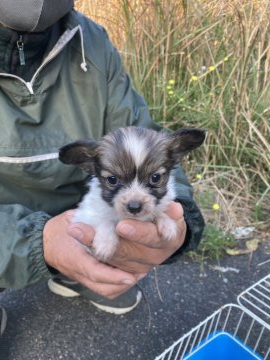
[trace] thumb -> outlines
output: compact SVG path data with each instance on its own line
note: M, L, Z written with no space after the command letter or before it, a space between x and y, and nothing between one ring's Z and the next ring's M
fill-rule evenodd
M166 211L167 215L172 219L176 221L182 220L184 216L184 212L183 208L181 204L177 202L171 202L168 207Z

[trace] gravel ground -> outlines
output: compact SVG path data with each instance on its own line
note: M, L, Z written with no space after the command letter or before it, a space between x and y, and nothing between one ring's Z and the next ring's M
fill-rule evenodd
M237 294L270 273L270 262L262 264L269 259L270 248L262 244L256 252L251 255L233 256L225 256L217 266L233 269L224 273L215 268L216 262L209 262L202 265L192 260L188 256L184 256L174 264L161 266L140 282L144 296L139 306L132 312L123 316L110 315L98 310L85 299L81 298L66 299L51 293L48 289L46 284L39 284L23 290L8 290L0 294L0 303L6 308L8 316L8 324L4 335L0 340L0 360L55 360L59 359L78 360L115 360L119 359L128 360L144 360L153 359L180 337L222 305L236 301Z

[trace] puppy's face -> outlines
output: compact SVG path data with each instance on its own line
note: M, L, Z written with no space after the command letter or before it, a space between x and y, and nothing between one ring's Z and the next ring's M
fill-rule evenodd
M142 128L128 127L115 130L98 141L77 142L67 145L60 149L59 158L64 163L77 165L85 170L90 174L99 178L103 198L109 205L114 207L120 218L132 218L140 220L154 220L156 207L162 203L172 192L173 185L170 172L184 154L197 147L204 141L205 135L204 131L196 129L182 129L170 134Z

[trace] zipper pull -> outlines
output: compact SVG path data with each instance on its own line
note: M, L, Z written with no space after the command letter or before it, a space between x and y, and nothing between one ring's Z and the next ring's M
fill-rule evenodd
M25 60L24 45L22 35L20 35L20 37L18 41L17 42L17 46L19 53L19 57L20 65L23 66L25 65Z

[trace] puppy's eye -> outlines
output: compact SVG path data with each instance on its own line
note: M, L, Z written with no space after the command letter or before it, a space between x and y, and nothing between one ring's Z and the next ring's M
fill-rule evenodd
M113 176L109 176L108 178L107 176L107 181L109 184L114 186L117 185L118 181L117 177Z
M161 180L161 175L157 173L156 173L152 175L151 174L150 180L150 184L153 185L157 185Z

